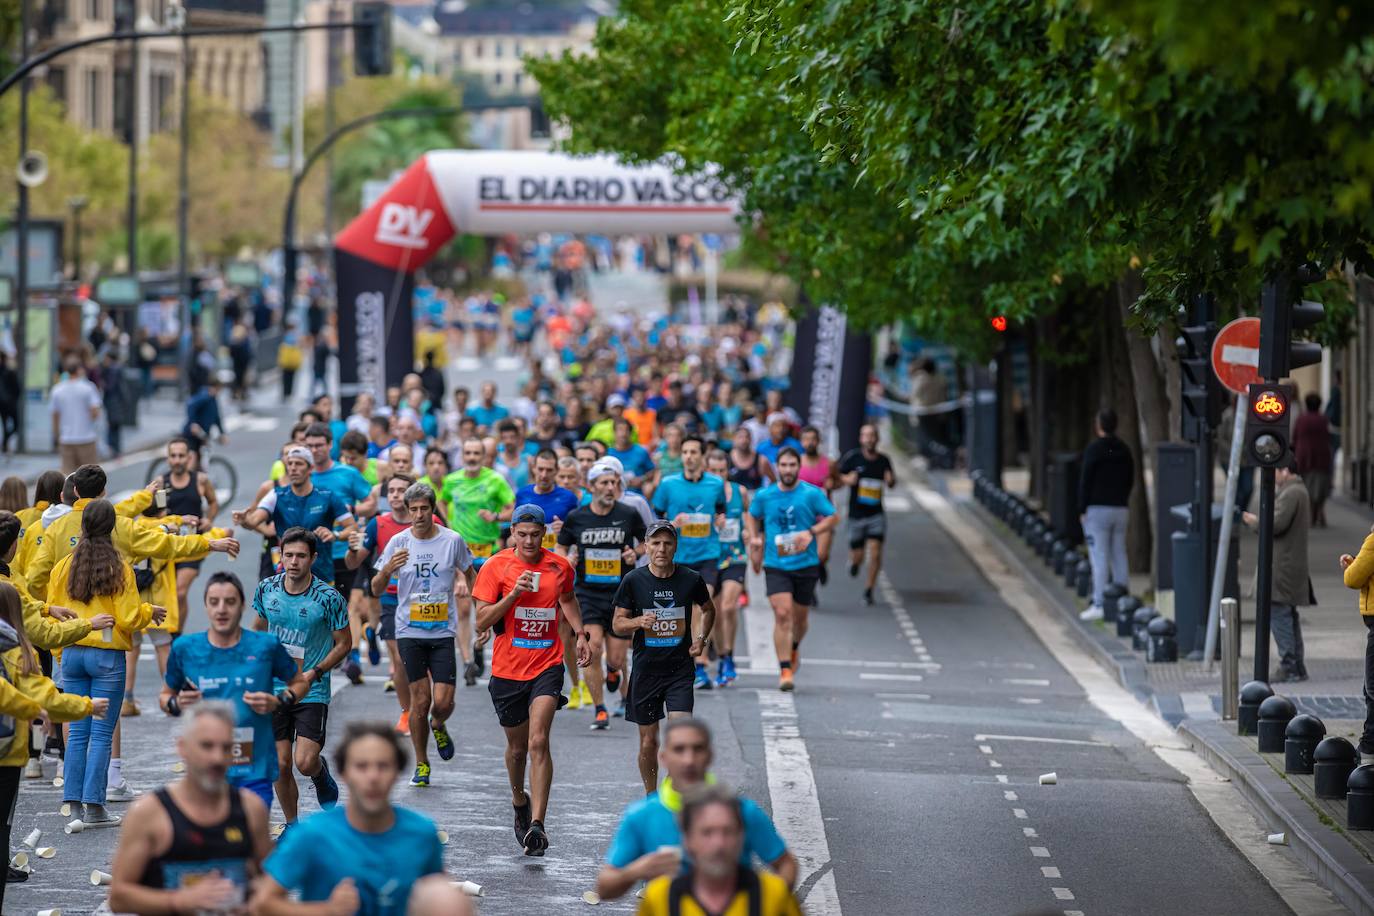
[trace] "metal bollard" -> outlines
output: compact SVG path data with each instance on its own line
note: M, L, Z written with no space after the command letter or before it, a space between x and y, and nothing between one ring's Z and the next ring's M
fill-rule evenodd
M1051 549L1050 558L1051 567L1055 575L1062 576L1066 558L1069 553L1069 547L1066 541L1060 539L1055 541Z
M1074 550L1066 555L1063 574L1064 578L1064 584L1070 588L1076 588L1079 564L1085 559L1083 555L1080 551Z
M1129 593L1127 588L1118 583L1109 583L1103 590L1102 608L1104 621L1110 624L1117 620L1118 606L1118 601Z
M1314 752L1327 733L1324 724L1317 716L1302 714L1294 717L1289 723L1285 731L1285 773L1292 775L1312 775L1314 766Z
M1288 698L1278 695L1273 695L1264 700L1259 706L1258 737L1258 750L1262 753L1283 753L1287 726L1296 714L1295 706Z
M1053 551L1054 547L1058 541L1058 537L1057 533L1047 527L1046 531L1041 535L1040 552L1041 556L1045 559L1046 563L1052 566L1054 561Z
M1332 735L1319 743L1313 753L1315 782L1315 794L1321 799L1338 799L1346 797L1348 780L1358 763L1359 756L1356 748L1346 739Z
M1136 651L1145 651L1148 645L1148 627L1151 621L1160 616L1158 611L1152 607L1143 607L1135 611L1133 619L1132 636L1132 648ZM1120 615L1120 606L1117 611Z
M1086 598L1090 596L1092 591L1092 571L1090 562L1085 558L1077 565L1076 591L1079 598Z
M1374 830L1374 765L1363 765L1353 770L1347 782L1347 827L1352 830Z
M1260 681L1250 681L1240 688L1237 721L1237 735L1254 735L1257 731L1260 707L1265 700L1274 695L1272 689L1267 683Z
M1147 627L1146 661L1150 663L1169 663L1178 661L1178 645L1176 637L1176 627L1175 622L1161 615L1151 620Z
M1126 594L1117 600L1115 621L1117 637L1132 638L1134 627L1134 618L1137 611L1141 609L1142 604L1139 599Z
M1236 720L1238 713L1238 683L1240 652L1240 630L1238 601L1233 598L1224 598L1221 603L1220 628L1221 644L1222 720Z

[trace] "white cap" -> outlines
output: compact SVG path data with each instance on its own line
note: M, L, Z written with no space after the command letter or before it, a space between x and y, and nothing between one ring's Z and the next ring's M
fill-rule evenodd
M298 458L312 464L313 460L310 450L302 446L294 446L287 450L283 460L287 460L293 458Z
M623 463L617 458L611 455L606 455L599 459L596 463L610 468L618 474L623 474L624 470Z
M594 482L603 476L612 475L620 476L621 472L620 468L611 464L604 459L595 463L589 470L587 476L587 480L589 484ZM617 460L616 465L620 465Z

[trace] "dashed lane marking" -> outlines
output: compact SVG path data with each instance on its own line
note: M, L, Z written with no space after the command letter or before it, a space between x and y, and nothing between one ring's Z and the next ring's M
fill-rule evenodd
M1062 900L1074 900L1075 896L1070 889L1062 887L1053 887L1051 889L1057 899Z
M1028 678L1001 678L1002 682L1010 685L1023 686L1033 686L1048 687L1051 683L1050 679Z
M1039 846L1032 846L1028 848L1033 856L1039 858L1050 858L1050 853L1047 847Z
M1042 877L1047 878L1062 878L1059 868L1051 866L1041 867Z
M1034 736L1023 736L1001 735L980 734L973 737L976 742L999 741L1014 741L1069 745L1104 747L1111 747L1111 745L1103 742L1075 739L1068 739Z
M866 672L860 672L859 677L862 680L903 681L916 682L924 681L924 676L916 674L901 674Z

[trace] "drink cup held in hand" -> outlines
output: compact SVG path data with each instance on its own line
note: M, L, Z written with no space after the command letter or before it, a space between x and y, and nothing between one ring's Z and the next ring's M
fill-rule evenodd
M64 833L71 835L80 833L84 830L85 824L80 818L76 818L64 826Z
M530 580L530 584L531 590L536 592L539 590L542 573L537 571L528 573Z
M165 509L168 504L168 497L169 491L166 489L160 489L155 492L155 499L156 507L160 509Z
M662 845L655 852L662 853L667 853L671 854L677 859L679 868L681 864L683 853L682 847L677 845Z
M90 873L90 883L94 886L109 886L112 882L112 876L108 873L96 869Z

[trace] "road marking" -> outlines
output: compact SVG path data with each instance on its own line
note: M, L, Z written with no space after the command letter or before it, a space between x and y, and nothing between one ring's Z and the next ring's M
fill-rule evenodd
M1027 812L1023 809L1017 808L1013 808L1012 812L1015 818L1020 819L1027 819Z
M1084 916L1084 912L1076 910L1065 910L1063 916Z
M1038 836L1037 832L1035 828L1025 827L1023 830L1023 835L1028 838L1037 838Z
M1060 878L1061 874L1059 868L1051 866L1041 867L1042 877L1049 878Z
M805 741L800 735L794 697L788 693L766 690L758 692L764 744L764 755L773 817L800 865L799 887L818 872L823 872L800 903L808 912L825 916L841 916L841 909L813 771Z
M910 501L903 497L894 495L887 495L883 498L887 508L892 511L899 512L910 511L911 507Z
M980 745L979 748L980 752L986 754L990 754L993 752L990 745Z
M861 672L858 677L862 680L907 681L914 682L919 682L924 680L924 676L915 674L904 674Z
M974 735L974 741L1013 741L1069 745L1104 747L1112 747L1108 743L1086 740L1056 738L1031 736L995 735Z
M1002 764L995 760L989 760L990 768L1002 768Z
M1041 698L1025 697L1014 698L1014 702L1025 705L1038 705L1043 702Z
M1007 801L1011 801L1013 802L1019 800L1016 792L1012 791L1004 791L1004 799Z
M917 700L930 700L932 695L921 693L875 692L873 696L878 699Z
M1002 682L1007 684L1019 686L1037 686L1048 687L1051 683L1049 679L1029 678L1003 678Z
M1009 776L1001 774L996 776L997 782L1001 784L1009 784Z
M1051 857L1048 848L1041 846L1032 846L1028 848L1033 856L1039 858L1047 858Z
M1074 900L1075 898L1074 894L1068 888L1058 887L1053 887L1052 890L1056 898L1060 900Z

